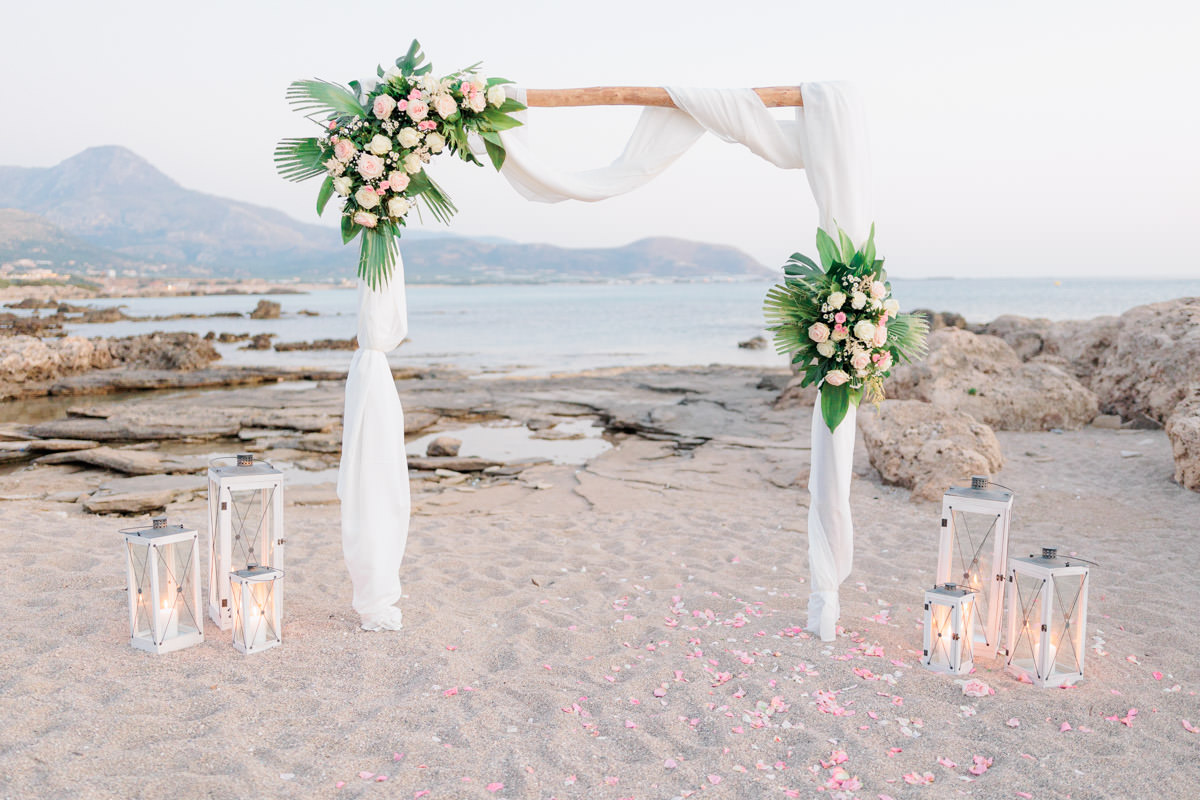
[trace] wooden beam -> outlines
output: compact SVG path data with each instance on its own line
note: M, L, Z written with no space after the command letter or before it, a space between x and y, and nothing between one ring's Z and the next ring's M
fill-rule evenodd
M526 89L526 105L533 107L553 107L615 105L626 105L668 107L676 107L667 91L660 87L588 87L563 89ZM800 86L754 88L766 107L796 107L804 105Z

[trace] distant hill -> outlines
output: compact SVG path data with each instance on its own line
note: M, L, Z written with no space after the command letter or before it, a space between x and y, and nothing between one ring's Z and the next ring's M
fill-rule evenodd
M91 148L50 168L0 167L0 262L28 258L49 261L59 271L83 271L83 267L199 275L250 277L305 277L353 276L358 246L343 246L336 228L300 222L277 210L186 189L125 147L108 146ZM409 282L530 282L653 278L764 277L776 274L735 248L662 238L647 239L617 248L574 249L413 231L404 237L403 256Z

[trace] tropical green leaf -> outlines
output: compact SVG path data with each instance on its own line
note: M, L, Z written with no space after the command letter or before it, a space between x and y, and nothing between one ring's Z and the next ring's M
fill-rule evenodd
M801 253L797 252L789 256L789 260L801 263L807 265L815 270L820 270L820 266L809 257Z
M516 112L522 111L527 109L527 106L514 98L509 97L496 110L502 113L510 114Z
M927 354L928 322L924 316L911 314L900 314L888 322L888 331L887 344L899 361L913 362L924 358Z
M821 265L827 270L835 263L839 261L837 245L827 232L820 228L818 228L816 239Z
M521 122L494 108L487 110L480 115L488 124L492 130L501 131L521 126Z
M846 383L839 386L832 386L827 382L820 387L821 408L822 416L829 429L832 433L843 420L849 408L850 402L850 389Z
M871 265L877 271L878 265L876 265L876 249L874 241L875 229L874 223L872 223L867 241L863 250L866 263Z
M492 140L484 136L484 142L486 151L495 169L498 171L502 169L506 156L506 151L503 146L492 141Z
M343 214L340 222L340 226L343 244L347 244L357 236L361 230L361 226L354 223L351 214Z
M494 76L487 79L485 84L485 88L490 88L496 85L512 84L514 82L508 79Z
M333 175L327 175L319 191L316 205L317 211L319 216L323 215L324 208L333 194Z
M360 248L358 274L374 291L390 280L395 264L397 249L394 231L388 223L381 223L377 228L365 230Z
M849 265L857 252L857 249L848 235L839 227L838 234L841 245L842 263Z
M403 73L408 74L425 74L416 72L423 63L426 58L417 39L413 39L405 55L397 59L395 63L397 68Z
M326 172L322 162L324 153L316 138L308 137L306 138L290 138L280 141L275 150L274 159L277 170L282 177L290 181L299 182Z
M316 113L323 113L331 116L347 114L359 117L367 117L367 111L359 101L355 93L342 85L317 79L292 82L288 89L286 98L298 110L310 116Z

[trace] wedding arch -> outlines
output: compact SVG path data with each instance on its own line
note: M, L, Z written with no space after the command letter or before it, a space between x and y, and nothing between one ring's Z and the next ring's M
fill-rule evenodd
M517 192L529 200L552 203L568 200L595 202L631 191L655 178L707 132L727 142L738 143L781 169L804 169L819 212L819 227L836 239L841 229L855 245L867 241L870 224L865 126L860 103L853 86L842 83L816 83L755 89L705 89L670 87L604 87L551 90L522 89L508 84L498 97L494 88L509 82L497 79L468 88L463 78L463 109L476 92L496 101L496 120L510 110L516 122L485 131L481 139L468 142L462 122L447 134L471 148L458 154L469 161L488 156ZM399 571L406 543L411 506L405 450L403 409L386 357L408 334L402 256L392 251L391 231L377 240L364 234L361 267L369 257L386 262L390 279L359 280L358 343L347 378L341 462L338 481L344 554L354 587L353 605L368 630L397 629L401 624ZM823 422L819 397L813 414L808 529L811 590L807 629L826 641L834 639L839 614L838 587L849 574L854 550L849 496L855 428L855 405L832 431ZM545 162L525 134L523 106L554 107L588 105L633 105L646 107L620 156L606 167L584 171L558 170ZM430 180L426 201L435 212L453 205ZM776 120L768 107L795 107L793 120ZM351 85L358 96L367 97L373 83ZM328 176L317 210L331 195ZM393 217L400 226L406 205ZM482 99L478 112L491 113ZM376 215L367 214L374 229ZM306 82L322 89L323 82Z

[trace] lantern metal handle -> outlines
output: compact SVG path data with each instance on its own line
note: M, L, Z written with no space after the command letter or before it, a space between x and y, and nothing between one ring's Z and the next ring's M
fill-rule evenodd
M256 464L265 464L269 466L273 466L270 462L265 459L255 457L251 454L238 454L231 456L218 456L209 460L209 466L215 468L230 466L246 467ZM233 464L228 463L231 459L235 460Z

